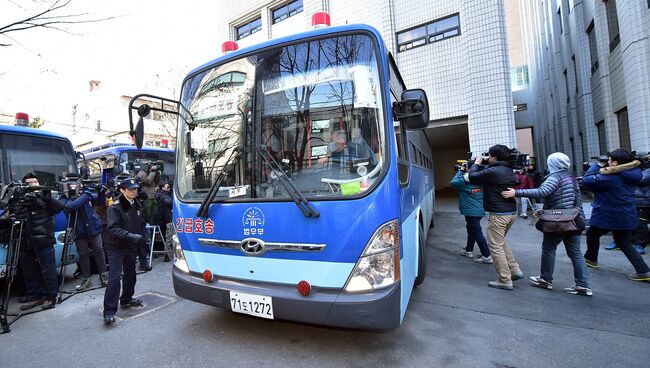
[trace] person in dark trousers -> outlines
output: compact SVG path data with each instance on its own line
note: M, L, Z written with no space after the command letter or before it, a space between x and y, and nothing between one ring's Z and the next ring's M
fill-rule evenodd
M118 186L121 194L115 203L107 210L107 229L109 238L107 243L109 263L109 278L104 297L104 324L114 324L118 303L124 308L142 306L142 301L133 298L136 278L135 262L138 244L144 241L146 226L142 205L137 200L139 186L134 178L128 178L120 182ZM120 286L120 279L123 271L123 282Z
M580 208L579 218L576 222L584 230L585 219L579 186L569 171L572 162L565 153L557 152L550 155L547 159L547 164L550 174L538 189L516 189L510 188L502 193L504 198L521 197L526 197L538 199L544 199L544 209L563 209ZM560 242L564 243L567 254L572 262L575 282L573 286L565 288L565 292L575 295L592 296L593 294L588 281L588 271L580 247L580 242L582 230L570 233L558 234L544 233L542 242L541 271L539 276L533 276L529 278L532 285L549 290L553 288L553 276L557 246Z
M159 190L156 194L157 213L155 217L156 223L164 233L164 238L168 245L171 245L171 238L173 234L172 215L172 185L168 182L164 182L159 185ZM166 254L164 258L165 263L170 261L170 257Z
M49 191L41 190L40 195L32 191L25 194L23 203L16 211L15 218L24 220L23 231L19 260L24 276L28 302L20 307L21 310L28 310L40 305L44 309L54 308L56 304L56 298L58 294L58 287L54 246L55 242L53 216L63 209L63 204L52 197ZM27 173L22 181L29 186L39 186L38 178L32 173Z
M468 174L464 174L464 179L470 183L483 186L483 197L484 209L489 213L487 231L489 248L498 277L497 281L489 281L488 286L506 290L513 290L513 280L521 280L524 276L519 266L505 240L507 233L516 220L516 203L514 198L503 198L501 193L516 184L515 175L509 163L510 151L505 145L496 145L489 148L488 166L483 166L483 159L474 160Z
M478 263L492 264L493 262L487 243L483 235L480 223L481 220L486 214L483 208L483 190L481 186L466 183L463 178L463 172L459 170L450 182L450 186L454 189L459 191L459 197L458 201L459 211L465 216L467 233L467 244L461 251L460 255L470 258L473 258L474 243L478 244L481 253L473 260Z
M611 230L615 241L637 272L627 277L636 281L650 281L650 269L631 244L631 232L637 228L637 212L635 206L635 188L642 178L639 161L633 160L634 156L629 152L623 149L616 149L608 155L608 167L602 167L598 164L593 164L583 178L583 187L594 191L594 200L592 204L592 213L590 221L590 226L586 234L587 238L587 250L584 257L588 266L594 268L598 267L599 238Z
M642 170L642 179L635 191L635 204L637 212L638 220L637 228L633 231L632 238L632 242L638 253L642 255L646 253L645 248L650 242L650 234L648 230L648 227L650 215L650 167L647 167Z
M76 286L76 291L81 291L92 287L93 283L91 279L90 262L90 257L89 250L93 249L93 255L99 275L101 285L105 286L108 281L108 274L106 270L106 263L102 241L102 223L98 214L96 214L91 204L99 203L105 201L103 197L104 193L96 194L92 188L86 188L83 193L63 193L60 199L63 204L66 215L74 220L76 216L75 239L75 244L80 256L79 262L81 271L82 283Z

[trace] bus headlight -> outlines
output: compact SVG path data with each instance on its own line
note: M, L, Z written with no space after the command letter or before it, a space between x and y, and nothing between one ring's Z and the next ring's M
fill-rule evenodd
M392 285L400 279L400 273L399 264L400 260L399 253L399 225L396 219L379 227L377 231L374 233L352 272L350 277L347 282L344 289L349 292L368 291Z
M56 235L56 239L57 243L64 243L66 233L65 231L61 231L63 232L60 232Z
M174 247L175 253L174 266L186 273L190 273L189 268L185 259L183 251L178 238L177 234L172 235L172 246Z

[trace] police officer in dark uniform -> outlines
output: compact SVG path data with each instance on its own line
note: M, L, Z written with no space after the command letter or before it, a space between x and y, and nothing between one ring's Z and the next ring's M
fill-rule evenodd
M107 244L109 268L109 278L104 297L104 321L106 325L114 323L119 300L120 307L125 308L142 306L142 301L133 298L136 281L136 274L135 265L138 245L144 241L146 228L142 203L137 199L139 186L135 178L126 178L117 185L121 194L115 203L108 210L106 215L108 238ZM123 271L123 283L120 297L120 278Z

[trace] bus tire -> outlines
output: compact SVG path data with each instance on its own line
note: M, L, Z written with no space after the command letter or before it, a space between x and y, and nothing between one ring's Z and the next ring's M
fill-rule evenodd
M432 230L435 226L435 212L432 212L431 214L431 218L429 226Z
M420 225L418 234L419 236L419 246L418 269L418 275L416 276L414 285L417 286L421 285L424 281L426 276L427 266L427 257L426 240L421 226Z

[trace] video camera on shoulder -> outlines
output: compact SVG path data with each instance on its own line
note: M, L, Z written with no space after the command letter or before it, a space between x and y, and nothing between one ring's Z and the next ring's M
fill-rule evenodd
M77 174L69 173L71 174L67 174L63 181L59 182L58 189L59 193L63 194L69 199L75 198L77 197L86 190L89 189L96 193L107 190L106 186L101 184L95 180L83 179Z
M592 161L593 160L601 166L603 167L607 167L608 165L609 152L607 153L602 155L589 157ZM593 163L591 162L583 162L583 171L587 172Z

